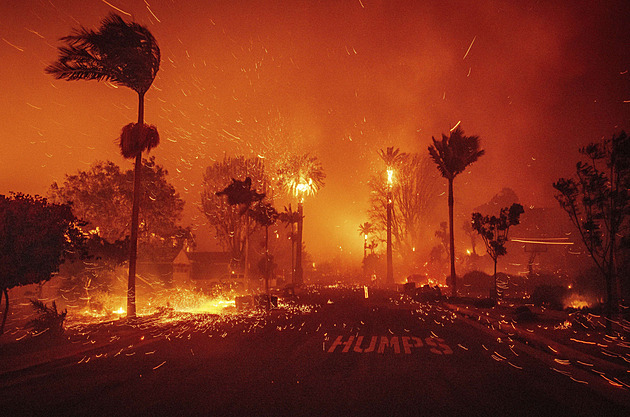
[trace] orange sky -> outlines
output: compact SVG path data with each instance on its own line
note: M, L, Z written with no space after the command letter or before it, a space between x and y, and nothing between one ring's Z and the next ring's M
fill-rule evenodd
M630 7L627 1L390 1L386 0L312 1L175 1L26 0L0 3L0 126L0 192L16 191L45 194L51 183L104 158L131 168L119 155L116 139L122 126L136 119L136 96L132 91L103 83L56 81L42 70L57 57L58 39L80 25L94 28L115 6L149 28L162 48L162 65L153 87L146 96L146 121L158 126L162 141L153 154L170 172L171 180L187 203L184 225L193 224L199 237L214 235L197 209L203 169L225 153L273 156L287 151L311 152L319 157L327 174L326 187L305 203L305 239L308 250L321 259L337 254L355 257L362 256L362 240L356 228L367 219L368 178L383 167L375 151L390 145L408 152L425 152L431 140L460 122L466 133L479 135L487 154L456 180L456 210L467 213L506 187L514 188L524 205L555 206L551 182L574 171L578 146L630 127L630 33L627 29ZM436 228L439 218L427 227Z

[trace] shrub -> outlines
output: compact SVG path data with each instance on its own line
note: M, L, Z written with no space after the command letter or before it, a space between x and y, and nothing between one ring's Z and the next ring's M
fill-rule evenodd
M567 293L567 288L560 285L540 285L535 288L531 298L533 303L538 306L543 306L550 309L557 310L563 310L564 306L563 301Z
M53 301L51 308L44 303L38 300L30 299L31 303L39 316L32 320L27 324L38 334L47 330L52 335L62 335L64 330L63 323L67 314L67 310L58 313L56 303Z

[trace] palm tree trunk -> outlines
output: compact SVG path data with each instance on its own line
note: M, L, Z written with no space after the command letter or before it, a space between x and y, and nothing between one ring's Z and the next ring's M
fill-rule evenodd
M386 232L387 248L386 247L387 259L386 284L391 286L394 282L393 273L393 262L392 239L392 235L391 231L392 227L392 193L390 188L387 193L387 228Z
M492 297L495 301L498 300L498 296L497 277L497 258L495 258L494 261L494 286L493 295Z
M269 236L268 231L269 227L267 224L265 227L265 282L266 304L266 308L268 312L270 309L270 300L269 281L270 277L269 276L269 247L268 249L269 243Z
M303 203L298 201L298 216L299 218L297 228L296 257L296 261L295 274L293 283L297 286L301 285L303 282L302 254L303 223Z
M449 218L449 236L450 258L451 281L452 289L452 296L456 297L457 295L456 276L455 267L454 236L454 231L453 227L454 219L453 208L454 208L453 185L453 179L449 177L448 188L448 196Z
M5 303L5 310L4 310L2 322L0 328L0 335L4 334L4 329L8 314L9 310L9 300L8 291L5 287L0 294L0 306L1 304L2 296L4 293Z
M127 300L127 318L136 318L136 287L135 283L136 279L137 249L139 217L140 190L141 184L142 152L140 151L136 157L134 169L134 186L130 240L129 257L129 270ZM138 119L138 124L143 127L144 121L144 94L139 94Z

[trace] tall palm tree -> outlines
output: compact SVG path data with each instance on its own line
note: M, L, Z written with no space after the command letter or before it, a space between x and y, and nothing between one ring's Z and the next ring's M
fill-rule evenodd
M303 211L303 205L304 197L308 195L314 195L320 188L324 186L324 180L326 176L321 165L316 156L312 156L307 153L302 155L291 155L279 164L278 173L278 183L286 193L296 197L298 202L298 206L297 210L298 216L296 262L294 281L294 285L301 285L303 281L302 256Z
M392 229L392 221L393 199L392 195L393 177L395 168L405 161L408 155L402 152L397 148L391 147L387 147L385 151L381 149L378 153L381 158L386 164L387 174L387 235L386 239L387 243L387 265L386 284L391 285L394 283L393 272Z
M137 253L138 223L142 159L142 153L158 145L159 137L156 127L144 125L144 96L152 84L159 69L160 61L160 50L154 37L147 28L134 22L128 24L118 15L112 13L102 21L99 29L95 31L84 28L75 29L71 35L60 38L66 45L59 48L59 59L44 70L58 79L73 80L105 80L115 84L130 88L138 94L138 124L130 124L124 127L120 139L121 154L126 158L135 158L134 183L134 195L132 212L127 303L127 318L134 318L136 314L135 291L135 280Z
M453 212L454 201L453 194L453 179L486 152L480 148L480 138L477 136L465 136L463 131L459 126L449 134L449 136L442 134L442 140L437 140L433 137L433 144L428 147L429 154L437 166L437 168L441 175L448 180L449 233L450 261L451 273L452 297L457 295L455 264L455 253L454 249Z

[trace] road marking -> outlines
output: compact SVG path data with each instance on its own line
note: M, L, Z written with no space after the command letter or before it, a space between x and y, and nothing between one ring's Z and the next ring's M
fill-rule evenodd
M347 336L347 340L344 336L338 335L327 350L325 348L325 340L323 345L324 349L327 353L333 353L337 352L344 353L349 353L352 347L352 352L359 353L369 353L376 352L380 354L388 353L401 354L411 354L413 349L419 349L425 347L429 348L430 352L437 355L450 355L454 353L442 338L436 337L426 337L424 340L419 337L411 336L373 336L369 337L369 343L363 343L367 337L362 336Z

